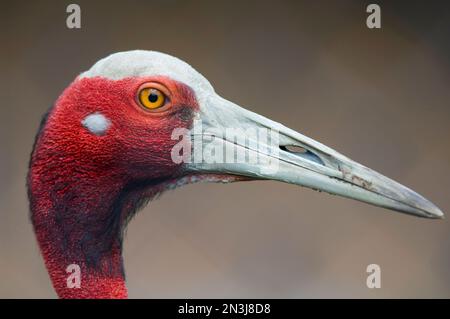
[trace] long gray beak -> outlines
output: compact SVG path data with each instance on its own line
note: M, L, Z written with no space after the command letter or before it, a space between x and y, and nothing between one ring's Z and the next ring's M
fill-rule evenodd
M251 179L275 180L303 186L354 199L374 205L417 216L429 218L443 218L443 213L439 208L416 192L352 160L324 145L276 122L249 111L212 93L203 99L201 108L190 132L193 142L190 163L186 165L189 171L195 173L245 176Z

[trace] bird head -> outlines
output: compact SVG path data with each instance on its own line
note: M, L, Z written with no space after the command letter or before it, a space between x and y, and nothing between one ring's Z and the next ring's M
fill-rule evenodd
M62 94L42 122L31 158L28 182L33 225L55 287L60 296L74 296L65 287L65 265L72 262L80 263L91 279L77 296L92 297L91 291L104 291L97 286L109 286L112 277L121 282L123 275L121 256L121 234L126 223L137 209L148 200L167 189L194 182L230 182L246 180L276 180L336 194L393 210L421 217L438 218L444 214L432 203L408 188L352 160L324 145L276 122L249 111L219 96L207 79L186 63L176 58L162 53L147 51L130 51L113 54L97 62L87 71L79 75ZM122 285L115 294L107 287L103 296L111 297L127 295Z

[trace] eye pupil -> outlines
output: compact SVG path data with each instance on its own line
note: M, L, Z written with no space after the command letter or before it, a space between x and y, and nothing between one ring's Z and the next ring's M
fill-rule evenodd
M158 96L157 94L152 92L152 93L149 94L148 99L149 101L153 103L157 101L158 100Z
M143 107L148 110L155 110L159 109L163 110L162 107L167 105L168 100L163 92L157 88L147 85L149 84L144 84L138 92L138 96L137 96L139 104Z

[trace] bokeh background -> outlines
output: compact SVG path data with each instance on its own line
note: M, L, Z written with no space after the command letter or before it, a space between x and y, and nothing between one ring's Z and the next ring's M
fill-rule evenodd
M450 214L450 10L445 1L376 1L382 8L382 30L370 30L365 26L367 1L84 1L77 0L82 12L82 29L70 30L65 25L67 1L3 1L0 12L0 91L0 298L55 298L29 222L25 183L29 154L41 116L76 75L87 69L97 60L113 52L140 48L165 52L187 61L208 78L221 95L335 148L346 155L415 189ZM450 297L450 220L426 220L395 213L361 203L276 182L248 182L228 185L204 184L188 186L166 194L139 213L129 226L124 247L125 265L130 298L172 297L371 298ZM380 264L382 272L382 289L366 288L366 266L372 263Z

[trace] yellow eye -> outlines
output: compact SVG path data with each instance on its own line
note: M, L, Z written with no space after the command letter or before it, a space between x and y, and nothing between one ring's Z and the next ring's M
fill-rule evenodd
M142 89L139 93L139 100L142 105L143 106L148 109L152 110L157 109L165 105L166 98L165 94L156 88L147 87Z

